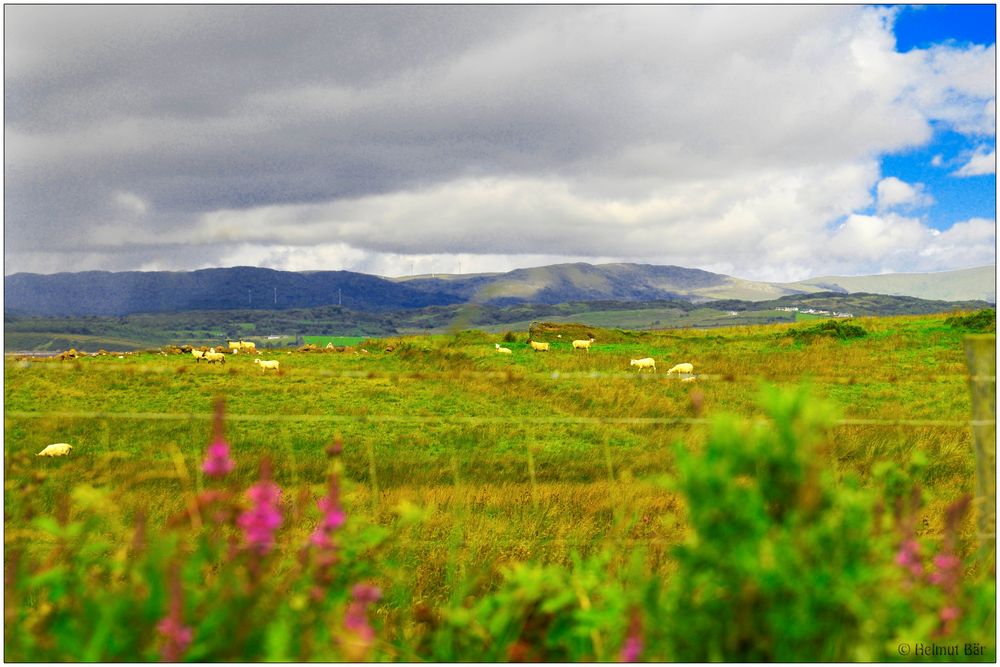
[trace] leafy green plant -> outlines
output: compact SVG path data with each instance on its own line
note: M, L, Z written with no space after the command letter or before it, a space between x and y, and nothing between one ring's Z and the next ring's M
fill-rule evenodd
M958 315L950 317L945 320L945 324L955 328L973 332L987 333L996 331L996 311L993 309L983 309L971 314L963 316Z
M787 335L797 340L811 340L817 337L829 337L844 340L866 337L868 333L864 328L841 320L829 320L806 328L788 330Z
M990 611L976 592L996 585L988 580L959 584L956 537L961 502L951 512L945 546L934 559L937 572L925 577L921 561L912 523L922 500L912 481L919 464L907 474L888 463L879 469L886 501L898 509L888 531L875 509L880 506L879 494L864 488L854 475L840 475L822 464L821 450L831 447L831 410L802 392L791 393L768 390L762 399L771 423L747 423L718 418L703 452L694 453L678 445L675 488L686 497L691 535L676 551L678 567L668 590L669 617L684 622L667 625L669 659L685 661L866 661L899 658L888 648L909 641L946 637L969 639L982 637ZM912 498L907 512L897 500ZM959 619L971 622L960 629Z

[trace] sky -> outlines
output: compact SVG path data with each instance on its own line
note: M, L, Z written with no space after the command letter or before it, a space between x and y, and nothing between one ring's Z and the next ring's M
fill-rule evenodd
M563 262L672 264L757 280L790 281L816 276L941 271L996 263L996 6L721 5L589 6L393 5L9 5L4 5L4 273L99 270L182 270L239 265L291 270L350 270L382 275L491 272Z

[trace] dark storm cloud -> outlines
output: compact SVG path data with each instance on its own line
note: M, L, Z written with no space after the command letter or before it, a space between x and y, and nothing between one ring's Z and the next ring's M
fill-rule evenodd
M532 11L498 7L483 8L318 6L278 7L169 7L7 6L5 103L8 139L14 133L8 157L8 220L16 225L30 218L63 219L102 213L89 198L106 199L109 188L142 192L159 211L193 212L219 207L241 207L387 191L413 179L435 178L461 167L461 156L450 164L427 159L427 147L419 141L421 117L400 117L399 101L385 94L386 110L352 104L351 97L417 69L433 66L529 17ZM304 109L282 100L295 99L304 91L315 91L315 108ZM460 142L470 154L477 151L476 141ZM330 99L331 89L344 100Z
M507 254L605 256L667 262L685 249L672 241L694 227L703 231L683 259L707 264L756 257L790 245L802 260L830 222L867 205L879 176L874 155L927 141L931 105L940 118L978 119L941 103L943 86L924 87L919 52L894 61L886 11L853 7L373 6L28 6L5 6L5 271L87 268L185 268L230 262L280 262L292 266L371 265L373 255ZM976 73L992 53L972 54L968 71ZM981 106L991 95L978 91L968 98ZM953 81L944 67L936 81Z

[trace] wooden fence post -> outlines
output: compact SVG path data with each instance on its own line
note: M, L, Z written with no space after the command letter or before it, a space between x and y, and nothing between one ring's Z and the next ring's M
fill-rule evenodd
M975 500L977 528L978 535L983 552L992 554L991 561L995 558L996 512L996 334L967 335L963 340L970 376L970 387L973 413L971 422L976 460L976 496Z

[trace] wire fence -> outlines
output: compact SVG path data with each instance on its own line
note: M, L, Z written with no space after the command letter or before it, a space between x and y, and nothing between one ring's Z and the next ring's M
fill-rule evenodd
M687 424L702 425L712 423L710 418L675 416L669 417L551 416L546 417L512 416L497 417L465 415L342 414L236 414L226 413L226 421L255 422L339 422L425 424L431 423L488 424L555 424L668 425ZM213 419L213 413L125 413L90 411L65 411L55 412L33 411L5 411L5 419L84 419L152 421L207 421ZM835 426L876 426L941 427L962 428L982 423L974 420L844 418L832 421ZM767 422L766 416L750 415L749 418L762 422Z

